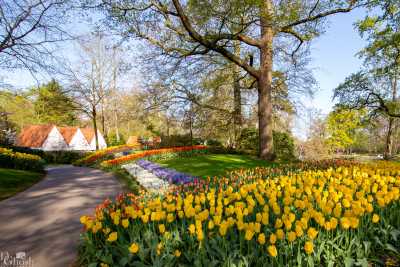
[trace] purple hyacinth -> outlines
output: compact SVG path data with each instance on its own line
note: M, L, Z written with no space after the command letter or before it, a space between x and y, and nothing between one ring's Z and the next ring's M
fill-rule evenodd
M191 175L179 172L173 169L166 168L156 163L141 159L141 160L136 161L136 164L140 166L148 171L152 173L156 176L169 182L169 183L178 184L185 184L194 182L198 181L198 178Z

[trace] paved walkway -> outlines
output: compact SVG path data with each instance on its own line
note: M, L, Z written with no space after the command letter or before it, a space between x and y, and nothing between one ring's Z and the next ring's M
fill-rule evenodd
M77 247L82 226L79 221L80 216L86 214L93 214L95 206L108 197L113 197L122 191L122 187L112 175L95 169L76 167L67 165L63 166L50 167L46 178L29 189L9 199L0 202L0 253L14 255L18 252L25 252L27 257L31 257L34 267L69 267L76 258Z

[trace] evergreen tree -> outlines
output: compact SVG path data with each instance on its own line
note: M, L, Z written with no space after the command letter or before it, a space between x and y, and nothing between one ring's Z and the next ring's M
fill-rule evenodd
M58 82L53 79L48 83L43 85L38 88L32 90L34 97L34 109L41 123L45 123L61 125L74 125L77 121L77 115L75 106L72 98L66 93Z

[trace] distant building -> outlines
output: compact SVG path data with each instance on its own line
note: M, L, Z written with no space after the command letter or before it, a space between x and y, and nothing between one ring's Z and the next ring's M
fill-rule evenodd
M136 146L140 147L141 145L139 138L136 136L129 136L129 137L126 143L127 145Z
M80 128L76 127L57 127L64 139L68 145L68 150L72 150L83 151L92 150L88 140L85 137L82 132Z
M82 129L77 127L61 127L53 125L30 125L23 128L17 139L16 146L28 147L34 149L38 149L46 151L72 150L75 151L88 151L96 149L95 140L93 144L94 136L94 130L90 128L86 128ZM101 133L98 130L99 144L99 148L102 149L107 147L106 143Z
M90 150L96 150L96 146L95 133L93 129L94 128L82 128L81 130L85 138L88 142L89 144ZM106 141L105 140L103 136L98 129L98 137L99 149L103 149L107 147Z
M140 147L143 146L153 147L157 147L160 145L161 141L161 137L157 136L153 137L149 137L146 141L146 139L142 137L133 136L129 136L128 141L125 143L128 145Z

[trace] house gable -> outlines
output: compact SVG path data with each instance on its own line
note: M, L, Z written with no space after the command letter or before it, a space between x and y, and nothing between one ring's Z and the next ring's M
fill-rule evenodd
M17 146L33 148L41 149L49 134L53 129L56 126L52 125L30 125L23 128L17 139L17 143L16 144Z
M69 149L72 150L86 151L91 150L91 148L88 142L84 136L81 130L78 128L71 140L69 144Z
M107 148L107 145L105 140L103 136L100 132L101 131L98 131L98 135L99 149L102 149ZM96 142L94 134L90 144L91 149L94 150L96 149Z
M86 139L90 145L90 149L92 150L96 150L96 144L94 130L91 128L82 128L82 132ZM99 130L98 133L99 149L102 149L107 147L107 146L106 142L102 134L101 134Z
M68 145L70 144L78 129L78 127L68 127L70 126L65 127L61 127L57 126L58 131L60 132L63 137L65 141Z
M61 133L59 131L56 126L53 126L53 127L49 133L41 148L42 150L47 151L67 150L68 149L68 145L65 140Z

